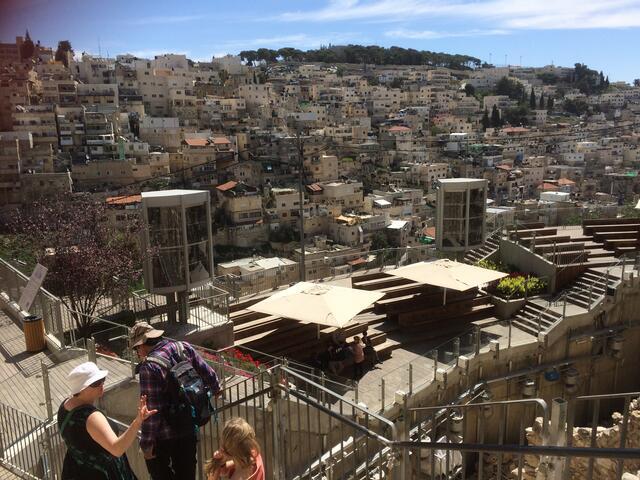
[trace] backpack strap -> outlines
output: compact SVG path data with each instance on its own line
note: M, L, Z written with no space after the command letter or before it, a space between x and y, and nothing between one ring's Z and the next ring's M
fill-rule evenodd
M164 358L163 356L150 354L145 360L156 364L169 371L173 366L170 360ZM184 347L182 341L177 341L173 343L175 343L179 359L177 363L187 360L186 356L184 352Z
M167 370L171 370L171 365L170 361L160 356L154 355L152 355L147 356L146 361L153 363L154 363Z
M77 408L75 408L70 411L68 411L67 415L66 415L64 420L60 426L59 428L60 434L62 437L64 431L72 417L75 412Z
M179 361L181 362L187 360L186 356L184 352L184 347L183 342L179 341L175 342L178 353Z

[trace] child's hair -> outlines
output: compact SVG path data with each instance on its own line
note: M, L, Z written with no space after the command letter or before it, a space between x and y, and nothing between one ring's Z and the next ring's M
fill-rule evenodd
M238 467L245 468L251 466L254 462L254 457L260 453L260 448L253 427L242 418L236 417L227 421L223 429L221 439L221 447L228 456L230 456ZM207 475L211 474L219 465L218 460L212 459L207 462L205 469Z

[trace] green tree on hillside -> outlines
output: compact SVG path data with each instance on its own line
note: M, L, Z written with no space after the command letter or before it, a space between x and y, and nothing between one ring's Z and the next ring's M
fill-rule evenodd
M63 63L68 68L68 57L67 53L73 54L73 50L71 44L68 40L63 40L58 43L57 49L55 53L55 60Z

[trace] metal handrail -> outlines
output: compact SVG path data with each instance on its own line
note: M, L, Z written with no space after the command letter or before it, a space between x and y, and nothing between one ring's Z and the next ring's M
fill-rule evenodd
M356 410L366 414L389 427L393 433L397 430L395 424L385 417L370 411L360 404L358 404L332 391L321 385L310 380L296 372L284 366L280 366L279 370L283 371L292 376L304 381L313 387L330 395L352 407Z

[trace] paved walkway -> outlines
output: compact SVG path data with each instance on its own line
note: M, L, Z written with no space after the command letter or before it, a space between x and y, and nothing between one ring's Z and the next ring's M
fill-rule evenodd
M78 365L87 360L86 352L78 349L75 353L76 357L61 363L55 363L52 358L48 356L50 352L31 353L27 352L22 331L4 312L0 311L0 402L41 419L45 419L47 415L41 364L44 363L48 367L52 398L52 406L55 414L59 404L69 395L66 378L69 372ZM110 374L107 378L106 388L130 376L131 369L129 364L111 358L100 356L97 362L100 367L109 370Z
M454 347L453 340L443 344L441 339L398 348L394 350L391 357L366 372L359 382L358 387L358 402L364 403L373 411L381 411L383 403L386 408L393 404L396 391L401 390L407 392L411 391L410 382L409 365L412 365L411 379L413 392L433 382L436 368L447 369L453 366L455 361L453 353ZM492 323L487 320L476 323L482 328L481 352L487 351L489 340L498 340L501 350L525 344L538 342L533 336L515 327L511 328L511 337L509 341L509 329L507 323L503 325L497 324L483 327L482 324ZM461 338L459 355L468 355L473 356L474 348L471 337ZM347 392L344 397L355 401L355 392ZM435 356L433 350L438 347L438 365L434 360ZM384 378L384 403L382 383Z

